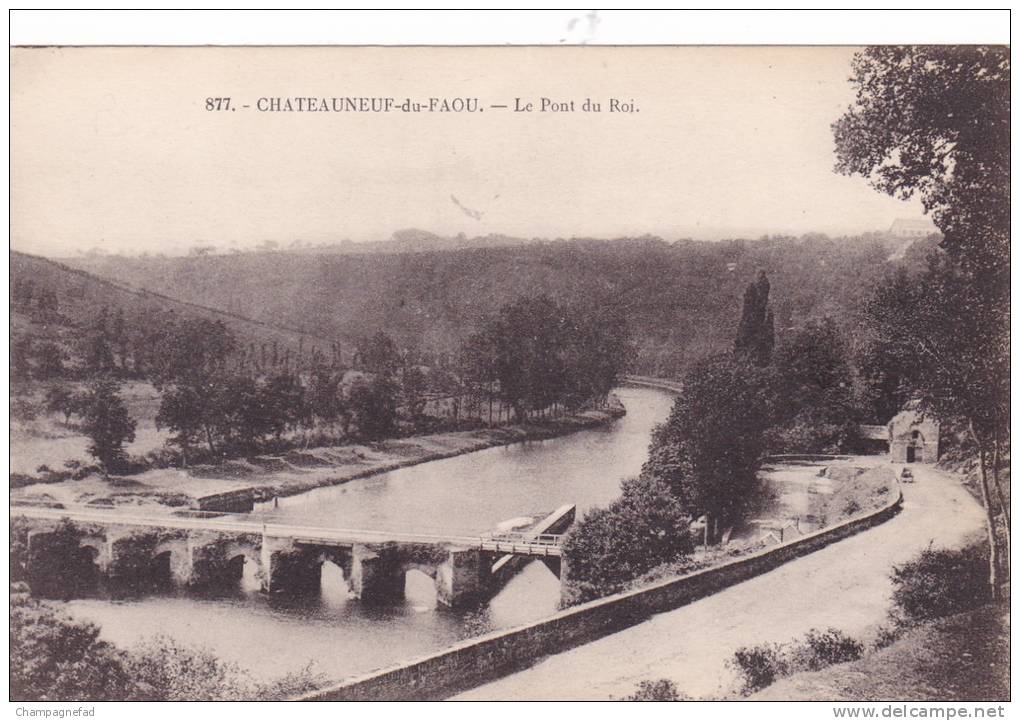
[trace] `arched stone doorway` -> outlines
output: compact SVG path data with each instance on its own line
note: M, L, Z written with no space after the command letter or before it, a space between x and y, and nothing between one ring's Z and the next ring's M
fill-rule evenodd
M912 431L910 440L906 450L906 463L915 463L923 456L924 440L919 430Z

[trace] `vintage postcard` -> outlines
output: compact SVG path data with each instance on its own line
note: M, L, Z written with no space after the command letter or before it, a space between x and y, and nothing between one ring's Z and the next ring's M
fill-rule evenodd
M971 702L972 715L996 715L1010 696L1009 47L976 45L577 47L12 47L10 51L10 696L12 701L375 700L762 700Z

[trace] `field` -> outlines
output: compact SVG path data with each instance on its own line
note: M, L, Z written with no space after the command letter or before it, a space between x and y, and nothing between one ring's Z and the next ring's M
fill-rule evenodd
M42 465L54 470L62 470L69 460L85 466L94 462L87 452L88 439L82 434L74 416L68 424L60 413L48 413L44 409L45 386L33 384L15 399L22 401L22 406L34 409L26 414L12 413L11 426L11 474L36 475ZM156 429L155 420L159 405L159 394L150 383L133 381L124 383L121 393L130 415L137 423L134 442L127 446L128 454L137 455L162 447L169 433Z

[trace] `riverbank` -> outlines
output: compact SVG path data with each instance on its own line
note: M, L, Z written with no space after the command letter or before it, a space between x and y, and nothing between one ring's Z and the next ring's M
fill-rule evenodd
M616 396L611 396L606 408L579 412L537 422L385 440L375 443L296 449L285 453L230 460L218 465L199 465L188 468L153 469L135 475L103 478L97 474L78 480L31 484L12 490L11 500L52 505L89 505L101 507L140 506L169 511L190 508L211 508L206 499L218 497L247 496L260 500L296 495L320 487L334 485L427 462L521 442L545 440L610 424L626 414L626 409Z

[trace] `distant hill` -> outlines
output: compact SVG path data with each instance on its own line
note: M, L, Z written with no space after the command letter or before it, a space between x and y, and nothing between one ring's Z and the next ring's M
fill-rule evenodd
M299 349L330 348L331 339L274 323L250 319L237 314L166 296L157 291L135 290L111 279L98 277L81 269L32 255L10 251L10 266L12 294L11 311L11 337L57 343L73 361L77 337L105 310L111 319L119 310L132 322L138 323L149 317L191 317L223 322L242 344L275 344L279 350L291 349L293 354Z
M604 302L618 308L628 319L638 350L637 370L646 373L674 374L693 358L731 347L745 287L762 268L770 275L778 339L790 328L828 314L844 322L876 281L898 263L919 263L923 248L897 254L901 242L881 236L833 239L822 236L764 238L756 241L668 242L655 238L603 240L582 239L435 250L438 236L408 231L408 235L397 234L404 246L430 248L393 253L262 252L190 257L91 256L66 261L95 275L244 318L321 338L350 338L385 330L402 344L442 352L454 351L462 338L505 303L521 295L545 293L564 303Z
M217 248L212 245L200 245L192 248L190 254L201 256L261 252L313 254L341 254L398 253L515 246L544 242L540 239L528 239L498 234L468 237L464 234L453 236L441 236L431 232L414 228L395 231L390 239L384 240L355 242L350 240L317 244L296 240L288 244L282 245L274 241L264 241L251 250L244 251L234 248Z

